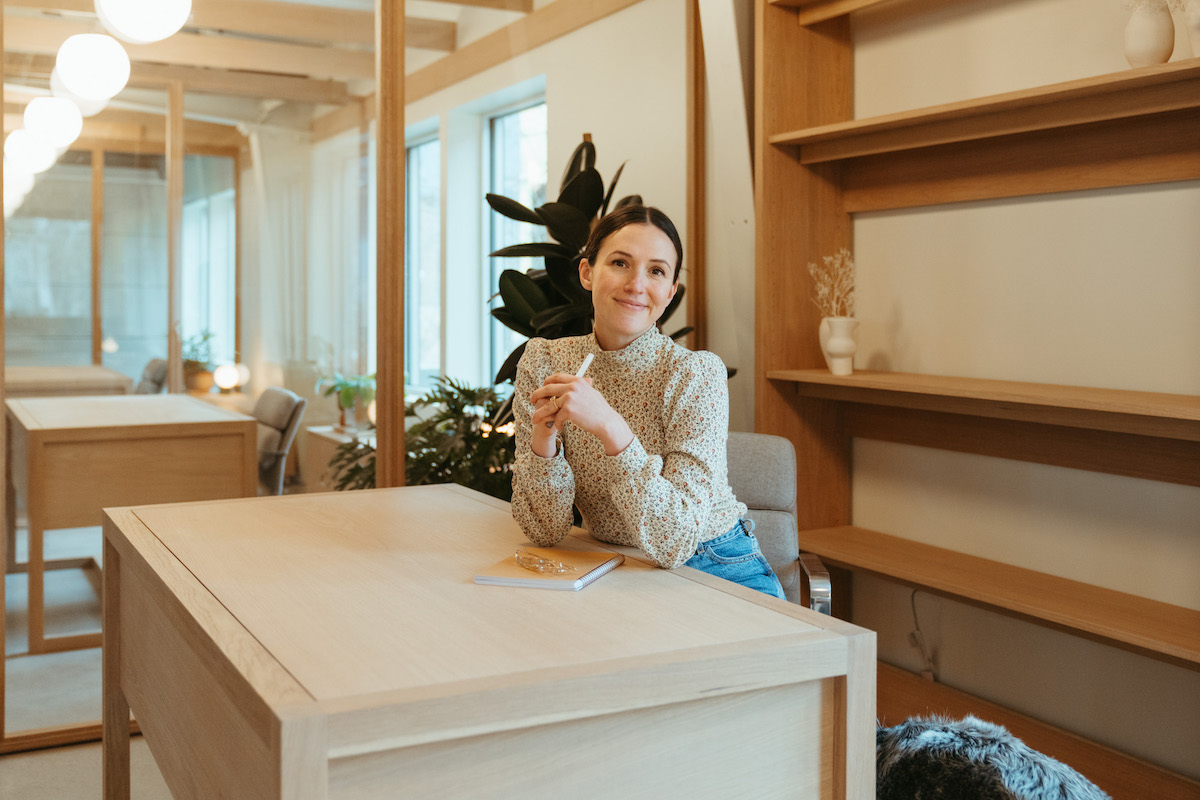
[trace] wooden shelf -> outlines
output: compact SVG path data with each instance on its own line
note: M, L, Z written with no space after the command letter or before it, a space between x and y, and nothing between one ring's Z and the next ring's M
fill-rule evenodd
M832 564L876 574L1122 644L1195 667L1200 666L1200 611L1197 611L852 526L800 531L800 551L814 553Z
M842 378L821 369L767 371L768 379L795 382L801 395L825 399L1098 430L1200 443L1200 396L1170 394L903 373L860 371Z
M1130 800L1150 797L1180 800L1200 800L1200 784L1183 776L1027 716L942 684L933 682L881 662L877 666L877 712L881 725L888 726L899 724L909 717L936 714L958 719L969 714L1003 726L1029 746L1075 768L1116 800Z
M894 0L767 0L772 5L783 7L797 8L799 23L806 26L847 15L854 12L887 2L894 2Z
M831 124L770 135L771 145L800 147L800 162L810 164L905 151L942 144L967 142L1200 108L1200 57L1176 62L904 112Z

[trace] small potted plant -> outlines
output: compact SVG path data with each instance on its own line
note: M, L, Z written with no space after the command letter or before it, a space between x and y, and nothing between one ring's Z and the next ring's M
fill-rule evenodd
M364 413L367 406L375 397L376 379L374 374L362 375L345 375L335 372L332 376L321 379L316 386L316 391L322 392L324 396L336 396L339 410L339 424L335 427L341 432L351 432L357 430L357 412L361 409Z
M834 375L850 375L853 371L853 357L857 348L854 333L859 323L853 316L855 311L855 263L851 254L847 249L841 248L836 255L823 257L822 264L808 263L808 269L813 281L813 302L821 311L823 315L819 330L820 344L828 367Z
M185 384L188 391L197 392L209 392L213 385L212 341L214 334L208 329L186 339L182 344L181 353Z

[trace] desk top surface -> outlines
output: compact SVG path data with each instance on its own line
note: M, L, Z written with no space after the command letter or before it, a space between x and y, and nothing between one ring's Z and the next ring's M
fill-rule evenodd
M505 504L457 486L422 487L134 508L137 519L316 701L400 691L438 694L520 673L555 677L589 665L645 660L684 660L708 648L762 648L764 642L827 642L838 636L797 618L796 606L742 590L726 592L634 559L577 593L473 584L474 573L506 557L526 541ZM561 546L596 550L596 544L569 536Z
M104 388L127 392L131 389L133 381L130 377L113 369L98 365L11 365L4 368L5 386L11 391L24 391L37 388L58 389L67 387L88 388Z
M254 421L250 417L183 395L109 395L105 396L72 396L13 398L6 401L10 416L17 418L27 430L90 429L204 423Z

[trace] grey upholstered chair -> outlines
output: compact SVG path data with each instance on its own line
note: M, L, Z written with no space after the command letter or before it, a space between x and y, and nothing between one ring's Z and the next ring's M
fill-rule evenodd
M796 459L794 446L787 438L773 435L730 431L727 446L728 478L736 498L748 506L747 516L755 522L755 533L763 553L781 581L787 598L793 602L800 603L802 572L808 577L810 593L810 607L825 614L830 614L830 590L828 574L815 556L799 553L796 513Z
M166 383L168 363L165 359L153 358L146 365L134 390L135 394L156 394L161 393Z
M260 494L282 495L287 456L294 441L307 401L285 388L272 386L267 388L257 400L253 414L258 422L259 437L258 441Z

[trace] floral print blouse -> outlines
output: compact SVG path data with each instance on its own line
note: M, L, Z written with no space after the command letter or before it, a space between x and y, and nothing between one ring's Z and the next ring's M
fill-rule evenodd
M680 566L695 554L698 545L730 530L747 510L734 496L727 480L728 389L725 365L714 353L689 351L653 328L620 351L603 351L592 335L551 340L531 338L519 364L513 405L517 426L516 458L513 477L512 514L530 540L539 546L552 546L564 537L572 525L572 504L578 505L589 533L603 542L637 547L664 569ZM530 450L532 407L528 396L555 372L574 374L588 352L595 355L587 375L613 409L623 416L635 438L619 455L607 456L599 439L567 422L560 433L561 445L553 458L542 458Z

